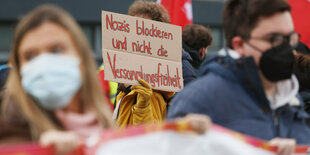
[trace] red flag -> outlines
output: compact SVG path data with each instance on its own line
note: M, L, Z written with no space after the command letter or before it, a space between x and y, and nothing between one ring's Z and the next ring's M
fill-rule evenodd
M182 26L182 30L184 28L186 24L192 24L193 22L192 4L191 0L158 0L157 2L162 5L167 9L171 20L171 24Z
M295 31L301 34L301 41L307 45L309 48L310 46L310 22L309 18L310 14L310 0L287 0L291 6L292 9L291 12L295 28Z

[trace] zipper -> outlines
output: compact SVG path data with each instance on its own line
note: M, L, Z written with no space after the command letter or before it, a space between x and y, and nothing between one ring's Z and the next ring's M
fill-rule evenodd
M275 111L272 111L272 116L275 128L275 131L276 137L279 137L279 121L278 116Z
M276 114L276 110L272 110L272 116L275 128L276 128L276 136L279 137L280 135L280 130L279 121L279 117L288 107L289 106L285 106L286 107L282 107L280 110L279 108L277 113Z

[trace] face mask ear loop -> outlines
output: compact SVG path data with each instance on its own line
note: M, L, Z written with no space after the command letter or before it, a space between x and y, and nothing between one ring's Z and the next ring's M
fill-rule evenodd
M264 53L262 50L255 46L251 44L247 41L245 43L247 44L252 48L261 53Z

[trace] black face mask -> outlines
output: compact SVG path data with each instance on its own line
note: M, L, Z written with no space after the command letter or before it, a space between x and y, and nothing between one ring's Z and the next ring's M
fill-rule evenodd
M264 52L260 60L260 66L259 64L260 69L265 77L270 81L274 82L291 78L293 71L293 67L294 59L295 57L293 53L293 49L290 45L290 44L285 42L278 46L272 48Z

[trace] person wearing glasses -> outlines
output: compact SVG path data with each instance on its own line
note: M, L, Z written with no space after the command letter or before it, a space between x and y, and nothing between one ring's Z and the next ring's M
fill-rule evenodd
M199 113L209 115L214 123L248 135L256 137L270 142L270 144L278 146L279 154L290 154L294 149L296 144L310 144L310 128L306 125L305 121L309 119L309 115L303 110L303 103L296 97L299 85L296 77L293 73L294 53L294 48L297 44L299 39L299 34L295 33L291 15L291 9L288 3L283 0L228 0L225 5L223 12L223 28L227 45L219 54L204 61L200 68L200 77L175 96L168 111L168 119L174 118L186 115L189 113Z

